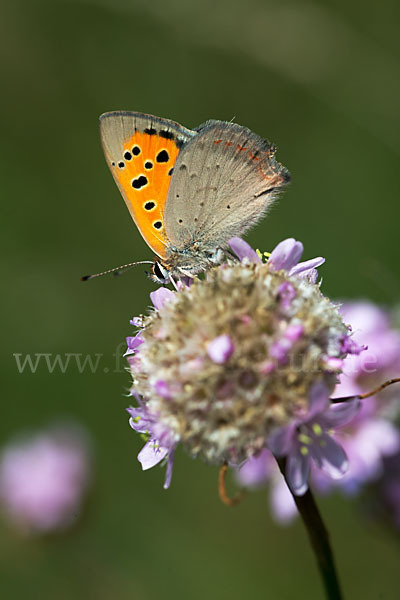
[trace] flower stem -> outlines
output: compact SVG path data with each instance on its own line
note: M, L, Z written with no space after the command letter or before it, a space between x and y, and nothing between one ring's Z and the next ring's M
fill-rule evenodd
M327 600L343 600L342 594L335 565L334 557L327 530L325 526L311 490L309 488L304 495L299 496L292 494L296 505L307 531L317 562L318 566L323 582ZM285 472L286 459L279 459L278 464L287 484Z
M240 503L244 495L243 491L241 491L233 498L228 495L226 488L226 476L228 469L228 463L224 463L220 469L219 474L219 484L218 489L220 498L222 502L228 506L234 506Z
M380 385L376 388L368 392L362 394L339 398L331 398L331 403L339 403L348 401L352 400L356 398L360 399L365 399L374 395L378 393L387 387L392 385L396 383L400 383L400 378L394 378L387 381Z

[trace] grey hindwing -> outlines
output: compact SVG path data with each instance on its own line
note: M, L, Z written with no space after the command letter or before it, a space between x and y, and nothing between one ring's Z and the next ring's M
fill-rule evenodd
M164 220L166 233L172 245L179 249L190 246L194 242L199 242L207 246L224 246L231 237L241 235L257 222L266 212L282 186L290 181L290 173L275 160L275 147L246 128L236 124L218 121L209 121L198 129L198 133L183 146L175 165L165 208Z

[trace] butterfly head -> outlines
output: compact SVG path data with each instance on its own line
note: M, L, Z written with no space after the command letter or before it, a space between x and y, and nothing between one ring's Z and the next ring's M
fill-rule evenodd
M170 270L161 263L162 262L155 261L152 266L151 273L148 273L149 278L154 282L160 284L170 284Z
M202 248L196 243L192 247L179 251L175 248L170 249L169 257L163 261L155 261L152 266L151 273L148 273L149 278L156 283L161 284L170 284L172 279L179 280L185 277L192 277L212 267L219 265L225 260L227 251L219 247L215 248L206 247Z

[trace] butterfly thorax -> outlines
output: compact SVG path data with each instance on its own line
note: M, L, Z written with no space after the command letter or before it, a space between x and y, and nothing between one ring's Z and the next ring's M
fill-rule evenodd
M182 249L178 249L172 246L168 248L166 259L155 263L153 269L152 279L157 282L167 283L171 278L178 280L188 276L194 276L212 267L222 264L226 258L228 249L213 245L206 245L195 242L189 246Z

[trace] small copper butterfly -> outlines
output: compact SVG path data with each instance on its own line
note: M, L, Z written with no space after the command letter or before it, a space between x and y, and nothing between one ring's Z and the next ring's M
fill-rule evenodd
M140 233L159 259L154 260L151 278L157 282L164 283L187 276L192 276L210 267L221 263L229 249L227 242L230 238L241 235L262 218L282 187L290 181L290 174L275 158L276 148L247 128L231 122L209 120L192 131L173 121L137 112L114 111L100 115L100 135L107 163Z

